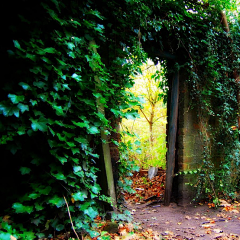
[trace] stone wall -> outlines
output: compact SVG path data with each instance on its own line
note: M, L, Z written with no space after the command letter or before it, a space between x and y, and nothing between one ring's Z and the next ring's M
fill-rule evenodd
M178 133L177 140L176 163L176 171L196 170L200 167L202 163L203 145L200 134L200 126L198 122L197 114L197 110L190 107L190 98L187 84L185 80L185 76L180 74L179 110L179 114ZM194 197L195 193L193 188L186 184L193 182L197 177L193 174L189 174L187 175L179 175L174 182L177 186L177 200L179 205L184 205L189 203Z

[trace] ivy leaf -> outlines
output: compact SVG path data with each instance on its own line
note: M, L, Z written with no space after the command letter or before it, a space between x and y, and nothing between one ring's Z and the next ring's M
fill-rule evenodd
M24 135L26 131L26 127L24 126L20 126L17 132L19 135Z
M2 220L4 219L0 218L1 225L1 229L3 229L7 231L7 232L11 232L12 228L12 226L7 223L9 222Z
M29 174L31 171L31 169L27 167L22 167L21 166L20 171L22 175Z
M55 133L52 128L48 126L48 128L53 136L55 136Z
M73 49L75 46L72 42L68 42L67 45L70 50L74 50Z
M12 207L14 210L15 208L16 213L31 213L33 210L33 206L24 206L23 204L19 203L14 203Z
M64 229L64 225L63 224L59 224L54 228L58 231L62 231Z
M32 122L31 126L34 131L38 131L37 130L44 132L47 131L48 128L47 123L47 119L42 116L40 118L36 120L31 118L30 119Z
M33 106L37 105L37 101L35 100L30 99L30 101L32 105Z
M10 98L10 100L11 100L13 104L17 104L22 101L24 101L25 97L23 96L18 96L14 94L8 94L8 98Z
M82 80L80 75L79 75L75 73L72 75L72 78L76 80L78 82Z
M43 49L44 52L49 53L56 53L57 52L55 48L50 47L48 48Z
M71 158L71 159L74 163L79 164L79 159L77 158Z
M88 144L88 142L86 138L82 137L78 137L73 139L79 143L83 143Z
M140 146L141 144L141 142L137 140L134 142L135 145Z
M61 198L55 195L53 198L48 201L48 202L57 206L58 208L63 206L64 204L65 206L65 202L63 198L61 196Z
M67 159L64 157L58 157L58 159L63 165L66 161L67 163ZM62 179L61 178L61 180L62 180Z
M76 145L72 142L66 142L66 144L70 147L75 147Z
M33 223L37 226L44 220L44 216L40 216L42 217L36 218L30 221ZM39 233L38 236L40 235Z
M71 90L71 88L69 88L68 84L62 84L62 88L63 86L62 90L64 91L66 89Z
M21 47L18 41L17 40L13 40L14 46L15 47L19 49L21 49Z
M27 105L25 105L21 103L20 103L17 105L21 112L24 113L25 111L29 111L29 106Z
M31 239L35 239L36 237L34 233L35 232L26 232L25 230L24 235L25 239L30 240Z
M78 122L72 121L73 124L79 127L83 128L84 127L88 127L89 126L88 123L84 122Z
M38 186L37 191L42 194L47 195L49 194L52 188L49 186L45 187L47 188L39 188Z
M52 174L56 179L61 180L65 180L66 178L64 174L62 173L58 173L56 174L52 173Z
M72 197L73 197L75 201L85 201L83 200L87 198L87 193L84 189L83 191L79 191L79 192L73 194Z
M91 14L97 17L102 20L105 18L99 14L101 13L97 10L91 10L87 13L90 14Z
M63 106L60 106L52 105L53 109L56 110L56 114L59 116L65 115L64 114L62 107Z
M27 53L26 56L26 58L28 58L35 62L36 62L37 58L36 55L31 54Z
M27 83L21 82L18 84L25 90L31 90L31 88Z
M76 172L82 171L82 167L80 166L74 166L73 168L75 173Z
M44 57L40 58L45 62L49 64L52 64L51 60L48 58Z
M27 196L32 199L36 199L41 195L39 193L32 193Z
M65 135L63 136L62 137L60 133L57 133L57 136L60 141L62 141L66 142L67 140Z
M40 211L44 209L44 207L38 203L35 203L35 207L37 211Z
M81 166L74 166L73 169L74 169L74 173L78 176L80 177L84 177L84 172L82 170Z
M34 84L33 85L39 88L44 88L46 85L47 84L41 81L36 81L32 83Z
M19 117L19 108L18 110L17 106L10 105L3 103L1 103L0 106L0 110L3 114L5 116L9 116L16 115L14 116Z
M90 205L94 204L94 201L92 200L87 200L89 201L85 201L82 205L81 203L80 210L82 211L87 210L85 209L89 208Z
M11 238L11 234L6 232L1 232L0 235L0 239L3 240L10 240Z
M128 112L123 115L129 120L133 120L139 117L139 114L135 112Z
M71 51L67 54L74 59L76 58L75 53Z
M98 211L93 209L92 207L87 208L89 209L84 210L85 215L86 214L92 219L96 218L97 214L98 216Z
M101 188L99 184L95 184L91 189L93 193L97 194L100 193Z
M97 127L93 126L88 129L88 130L90 134L95 134L100 133L99 129Z
M74 156L75 154L80 152L79 149L80 148L71 148L71 150L73 154Z

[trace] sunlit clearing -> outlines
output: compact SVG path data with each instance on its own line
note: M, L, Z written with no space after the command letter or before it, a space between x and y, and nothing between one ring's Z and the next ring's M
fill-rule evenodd
M164 99L166 100L167 92L165 73L164 63L155 65L152 61L148 60L148 62L142 65L141 68L142 74L138 74L133 77L135 84L132 88L127 90L140 98L142 107L136 106L135 108L138 112L140 117L135 119L124 119L122 123L122 131L128 131L136 134L134 136L124 135L123 141L134 144L129 149L129 155L131 159L135 161L138 166L144 169L147 169L151 166L165 168L166 162L166 119L167 111Z

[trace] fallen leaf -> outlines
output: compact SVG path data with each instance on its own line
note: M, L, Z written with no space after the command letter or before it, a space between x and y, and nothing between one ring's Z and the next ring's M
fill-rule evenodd
M212 233L211 230L208 230L204 232L207 234L211 234Z
M168 231L163 232L167 235L173 235L173 232L169 231Z
M220 229L214 229L212 230L216 233L221 233L224 232Z
M192 218L189 216L185 216L185 219L190 220Z
M215 206L215 204L213 203L208 203L209 208L214 208Z
M206 228L204 229L210 228L216 225L214 224L208 223L210 224L202 224L202 227Z
M227 202L227 201L219 199L221 200L219 200L220 202L220 207L229 207L232 205Z
M202 227L204 227L206 230L206 228L210 228L211 226L208 224L203 224Z
M126 229L124 228L120 229L119 230L119 234L122 236L126 236L128 233Z
M235 213L239 213L239 211L235 209L234 209L229 212Z

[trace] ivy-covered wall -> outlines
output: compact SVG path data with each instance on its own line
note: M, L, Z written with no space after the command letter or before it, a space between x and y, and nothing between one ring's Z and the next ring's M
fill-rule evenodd
M106 214L103 205L110 202L105 180L106 176L102 162L103 155L101 146L102 142L100 133L103 129L113 147L119 144L113 136L115 130L111 124L121 117L137 115L135 111L127 110L130 104L135 105L139 102L130 94L125 92L125 87L130 87L133 83L130 76L137 67L141 58L141 52L136 40L130 37L136 34L129 31L118 35L117 29L125 30L123 18L117 2L108 3L107 1L102 3L90 1L43 1L37 2L21 0L5 2L5 9L10 9L7 21L3 29L3 34L0 59L2 63L0 89L0 141L1 161L0 188L1 194L0 205L0 219L2 228L0 232L0 239L9 239L10 235L25 239L30 239L47 237L52 238L54 233L72 229L71 220L80 235L87 232L93 237L99 234L93 229L96 225L94 220L99 214L104 218ZM130 173L132 164L126 159L122 166L118 155L119 171L123 174ZM105 115L99 111L99 102L105 109ZM131 57L130 52L134 57L136 64L130 64ZM123 39L128 35L128 46ZM4 215L10 216L10 220L5 221ZM96 44L90 47L90 41L94 40ZM100 81L96 84L96 75ZM128 186L121 184L122 188Z
M9 14L3 21L0 49L1 70L0 93L0 142L1 160L0 189L1 193L0 218L1 224L0 239L9 239L11 235L25 239L52 237L54 233L72 229L71 219L79 234L87 230L92 237L98 235L94 230L95 224L94 220L98 215L105 216L102 202L108 202L109 198L103 194L104 185L100 174L102 154L101 146L102 142L100 131L104 131L110 141L121 149L126 150L126 146L113 136L116 131L112 124L117 122L122 118L132 118L138 115L132 108L139 104L138 99L125 90L134 84L130 76L140 71L139 65L146 60L146 51L141 47L148 46L148 55L156 62L156 56L162 56L166 50L172 56L176 55L185 61L174 60L179 64L167 70L170 75L172 71L184 69L187 73L186 80L191 100L198 108L199 117L203 125L202 130L215 134L204 136L203 164L197 175L199 179L199 193L209 193L217 199L216 192L232 195L239 184L239 149L238 132L231 126L235 126L239 108L236 95L239 89L232 71L239 72L239 51L240 42L239 19L233 13L230 19L234 19L231 24L231 38L224 32L219 14L222 9L233 10L235 5L228 1L213 1L211 5L197 1L147 0L122 0L114 1L76 0L13 1L4 1L3 9ZM224 160L216 172L211 159L210 142L224 150ZM122 174L131 172L133 164L123 152L118 163L118 171ZM209 129L205 121L210 115L213 122L217 117L219 125L218 129ZM119 184L125 190L132 190L124 176ZM99 103L104 106L105 114L99 111ZM89 46L93 40L96 44ZM96 84L96 76L100 83Z

